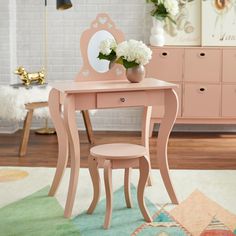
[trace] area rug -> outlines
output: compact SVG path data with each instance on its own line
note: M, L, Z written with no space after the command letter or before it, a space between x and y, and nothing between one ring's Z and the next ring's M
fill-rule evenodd
M134 170L132 174L132 187L131 189L134 206L131 210L126 208L123 190L123 170L115 170L113 174L114 203L111 227L108 231L102 228L105 212L105 206L104 189L102 189L102 194L101 199L93 215L87 215L86 212L92 198L92 188L89 174L87 169L82 169L80 173L80 179L75 204L73 210L73 215L71 219L64 219L63 212L67 194L69 175L69 169L67 169L59 190L55 197L48 197L49 186L51 183L55 170L52 168L1 168L0 171L4 169L5 173L20 171L26 173L23 178L13 178L11 182L8 177L6 182L0 182L0 236L9 236L22 235L26 236L75 235L84 236L105 235L110 235L171 236L183 236L187 235L198 236L231 236L236 235L236 171L200 171L180 170L170 171L176 191L180 201L180 205L173 205L171 204L162 182L159 171L155 170L152 171L153 181L153 186L147 188L145 192L147 206L154 220L151 224L143 221L136 199L136 189L138 178L138 171Z

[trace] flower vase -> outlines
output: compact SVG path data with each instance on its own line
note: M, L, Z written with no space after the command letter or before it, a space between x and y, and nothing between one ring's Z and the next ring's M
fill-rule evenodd
M164 21L163 20L159 20L153 17L153 25L151 29L150 44L153 46L157 46L161 47L164 46L165 42L164 29L163 30L164 25Z
M126 69L126 76L128 80L132 83L138 83L142 81L145 77L145 69L143 65L139 65L131 68Z

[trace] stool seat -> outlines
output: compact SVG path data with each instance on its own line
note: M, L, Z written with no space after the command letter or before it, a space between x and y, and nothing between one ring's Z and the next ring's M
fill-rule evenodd
M147 155L147 151L145 147L141 145L132 144L126 143L114 143L110 144L106 144L100 145L95 146L90 149L90 153L92 156L100 158L113 160L114 159L129 159L141 157Z

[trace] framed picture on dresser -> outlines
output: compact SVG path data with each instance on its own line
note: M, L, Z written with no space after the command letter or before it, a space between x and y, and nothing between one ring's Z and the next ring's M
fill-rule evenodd
M178 0L179 4L179 12L174 18L175 23L174 23L168 19L166 19L164 27L165 32L166 44L167 45L195 45L199 46L201 43L201 1L199 0Z
M202 0L202 46L236 46L236 0Z

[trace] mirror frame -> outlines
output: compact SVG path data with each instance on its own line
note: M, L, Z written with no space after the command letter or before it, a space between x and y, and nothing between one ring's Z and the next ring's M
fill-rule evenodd
M83 61L83 65L78 75L75 80L76 81L90 81L115 80L121 80L126 79L124 66L116 64L111 68L111 69L106 72L101 73L97 71L90 65L88 55L88 47L90 40L95 33L99 31L103 30L107 31L112 34L117 43L117 44L122 42L123 40L124 42L124 36L123 32L117 29L114 23L111 19L108 14L104 13L102 13L97 15L96 19L91 23L90 28L86 30L82 33L80 41L80 45L81 53Z

